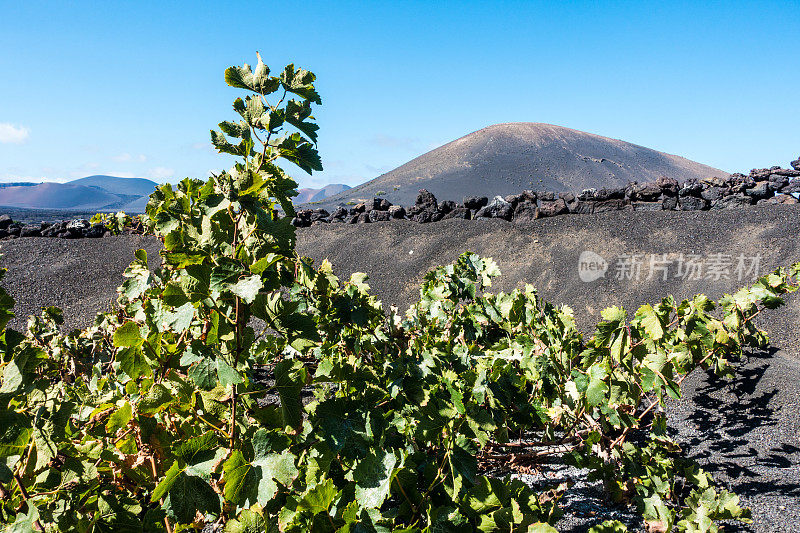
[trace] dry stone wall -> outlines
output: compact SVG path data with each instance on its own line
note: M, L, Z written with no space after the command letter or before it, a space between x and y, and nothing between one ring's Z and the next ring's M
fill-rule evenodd
M548 217L571 214L591 214L622 210L647 211L673 210L690 211L739 208L764 204L797 204L800 193L800 158L791 162L791 168L752 169L748 175L737 173L725 178L714 177L701 180L692 180L681 183L674 179L666 177L647 183L630 182L626 187L605 189L587 189L577 193L560 193L527 190L515 195L489 197L465 197L461 205L451 200L439 202L433 194L424 189L420 190L415 205L407 207L393 205L385 199L377 198L351 206L339 206L332 213L324 209L300 209L293 220L294 226L305 227L322 223L372 223L400 219L426 223L451 218L476 220L492 218L522 222Z

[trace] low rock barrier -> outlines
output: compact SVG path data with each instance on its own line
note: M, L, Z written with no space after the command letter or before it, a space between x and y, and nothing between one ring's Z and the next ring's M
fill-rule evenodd
M3 214L0 218L0 240L9 240L24 237L43 237L69 239L90 238L99 238L112 236L115 232L103 223L92 223L85 219L71 219L58 222L24 223L13 221L9 215ZM138 227L126 227L120 232L141 234L142 230Z
M770 204L797 204L800 193L800 158L791 162L792 168L773 167L768 169L754 169L747 175L737 173L725 178L714 177L701 180L691 180L680 183L674 179L666 177L647 183L630 182L627 186L618 188L586 189L577 194L526 190L519 194L493 197L466 197L461 204L450 200L439 202L433 194L424 189L420 190L415 205L407 207L393 205L385 199L377 198L351 206L338 206L332 213L324 209L301 209L291 222L299 228L324 223L372 223L400 219L424 223L453 218L475 220L495 218L510 221L529 221L541 218L570 214L590 214L622 210L647 211L673 210L689 211L740 208L753 205Z

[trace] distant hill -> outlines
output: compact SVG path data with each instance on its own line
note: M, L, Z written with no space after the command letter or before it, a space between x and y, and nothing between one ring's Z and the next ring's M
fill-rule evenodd
M511 194L527 189L557 191L580 191L584 188L621 186L631 181L647 182L664 175L680 180L715 176L726 177L728 173L690 160L626 142L549 124L535 123L509 123L490 126L465 136L426 153L393 170L363 184L325 199L323 205L330 206L370 198L379 194L395 204L413 204L419 189L426 188L442 200L460 200L465 196L475 195L486 196Z
M351 188L350 186L343 184L330 184L320 189L308 188L303 188L298 190L298 195L293 198L294 203L298 204L322 201L329 197L343 192Z
M140 197L120 207L118 210L128 213L144 213L148 202L149 202L149 195Z
M92 210L123 203L127 199L122 196L113 194L101 188L80 185L45 182L37 185L29 186L16 186L0 188L0 206L5 206L23 208Z
M149 196L159 184L157 182L142 178L126 178L103 175L93 175L68 182L69 184L86 186L99 187L113 194L119 194L129 196Z
M3 182L1 183L0 184L0 188L14 187L18 187L33 186L38 185L38 183L28 182Z
M122 210L133 213L143 212L149 196L158 185L156 182L141 178L125 178L101 175L94 175L64 183L10 183L0 184L0 206L29 209L52 209L98 211L113 210Z

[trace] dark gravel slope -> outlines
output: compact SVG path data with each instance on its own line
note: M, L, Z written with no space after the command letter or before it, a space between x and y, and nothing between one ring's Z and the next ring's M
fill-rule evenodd
M97 312L111 309L117 298L116 288L121 285L123 272L134 259L134 250L142 248L148 252L148 261L152 268L160 264L160 243L156 238L134 235L124 235L110 238L68 240L48 238L23 238L0 243L0 266L8 269L2 283L15 300L15 312L17 316L9 326L18 329L24 328L28 315L40 313L41 307L53 305L63 309L66 327L72 328L90 325Z
M547 300L572 306L581 327L589 332L605 306L621 305L632 315L641 304L657 302L668 293L681 298L701 293L715 299L748 283L750 276L740 282L735 272L738 256L759 257L761 273L800 260L800 205L711 212L624 212L547 218L523 225L497 220L475 221L449 220L428 224L400 221L363 225L320 225L298 231L298 251L319 261L327 257L341 278L355 272L368 272L370 285L386 306L394 304L404 310L418 295L419 280L431 268L454 261L463 251L473 251L497 261L503 274L491 289L496 292L509 290L527 283L533 284ZM799 356L800 297L791 300L790 305L765 317L776 344ZM714 254L730 254L729 278L689 280L676 277L680 255L701 255L701 262L707 269L715 259ZM578 261L582 251L594 251L609 263L605 278L586 283L579 278ZM628 255L637 255L641 270L640 279L617 279L618 261ZM663 270L657 270L649 281L651 255L658 261L663 259L666 253L667 281L663 280Z

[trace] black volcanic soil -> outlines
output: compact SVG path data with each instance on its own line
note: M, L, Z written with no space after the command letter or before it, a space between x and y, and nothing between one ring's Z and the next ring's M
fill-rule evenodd
M451 220L425 225L402 221L364 225L322 225L298 231L298 251L319 261L328 258L342 279L357 271L369 272L372 289L384 302L405 308L418 294L417 284L426 270L451 261L467 249L496 259L503 274L491 289L508 290L530 281L547 300L572 306L581 328L589 332L603 307L622 304L631 315L643 303L656 302L668 292L683 298L702 291L714 299L747 283L734 275L736 256L761 257L760 272L800 260L800 206L772 206L710 212L620 212L597 215L556 217L521 226L493 219L483 222ZM800 295L793 295L783 309L764 313L760 325L770 333L773 349L753 354L743 365L738 379L726 383L705 376L686 380L686 400L670 406L671 422L688 451L712 470L724 486L742 495L743 503L752 507L756 524L740 530L761 532L798 531L800 525ZM158 242L150 237L124 236L68 241L53 239L20 239L0 243L0 265L10 269L2 283L17 301L18 314L34 313L40 305L61 305L71 326L88 324L98 307L112 303L124 269L136 248L145 247L156 265ZM716 253L732 254L731 279L688 281L675 276L680 254L699 254L708 266ZM610 263L605 279L583 283L578 274L578 257L582 251L594 251ZM641 280L616 279L617 258L631 254L642 255ZM559 524L559 529L579 532L609 514L573 516ZM650 254L667 254L669 280L648 278ZM25 320L17 318L13 327L20 327Z
M546 300L573 307L579 327L590 333L603 308L614 305L624 306L631 316L643 303L655 303L669 293L680 299L702 292L715 299L746 284L748 279L738 280L734 271L740 254L748 258L760 256L760 271L764 273L780 266L800 261L800 206L778 206L705 212L621 212L592 215L573 215L541 219L529 224L515 224L495 219L477 221L449 220L428 224L400 220L387 223L345 225L341 224L320 225L298 231L298 252L320 261L327 257L341 279L355 272L367 272L371 278L367 281L386 306L395 305L403 310L418 297L419 282L426 271L438 265L454 261L461 252L470 251L495 259L503 273L491 287L492 292L507 291L531 282ZM769 316L765 322L777 343L799 358L800 296L785 308ZM716 253L730 255L729 279L685 280L676 276L680 254L701 256L709 267ZM609 263L605 278L589 283L580 280L577 261L583 251L594 251ZM637 254L641 270L640 280L616 279L620 258ZM657 262L664 259L666 253L668 279L664 282L662 269L648 280L651 255Z
M137 235L124 235L99 239L22 238L9 241L0 242L0 267L9 269L1 283L14 298L16 318L8 325L16 329L24 329L27 317L32 314L39 314L42 306L55 305L64 311L65 326L71 329L90 325L97 312L113 309L116 304L116 289L122 282L122 273L133 260L135 250L142 248L148 252L148 264L154 268L160 264L160 243L156 238Z

